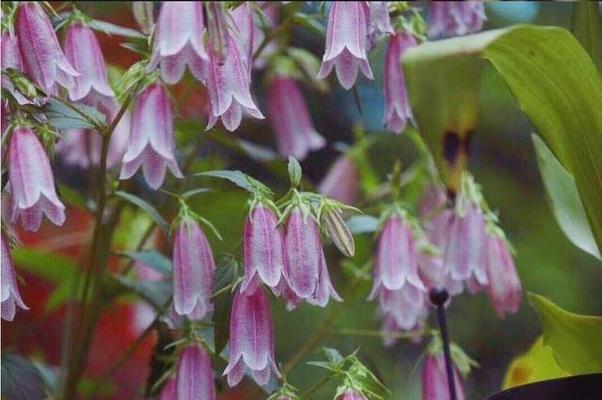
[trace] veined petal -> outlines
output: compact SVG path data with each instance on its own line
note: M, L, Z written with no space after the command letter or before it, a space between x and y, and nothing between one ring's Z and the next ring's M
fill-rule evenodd
M182 353L179 360L176 377L176 385L177 399L182 400L193 400L198 399L215 400L216 396L212 366L208 355L204 349L198 345L189 345Z
M314 294L319 279L319 269L321 261L322 247L320 242L319 231L315 221L309 216L305 222L303 213L300 209L296 209L291 212L286 224L284 243L285 247L286 267L286 275L291 288L296 295L302 298L308 298Z

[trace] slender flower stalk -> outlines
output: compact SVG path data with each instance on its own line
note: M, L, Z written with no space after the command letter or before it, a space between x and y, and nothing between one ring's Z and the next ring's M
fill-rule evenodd
M149 71L160 65L162 78L167 84L175 84L181 80L187 67L195 78L204 82L204 66L207 62L209 57L204 44L205 26L202 2L178 1L163 3L156 25L152 56L148 67Z
M330 9L327 30L326 47L321 66L317 76L318 79L323 79L328 76L334 67L339 81L342 87L348 90L355 84L359 68L368 79L374 79L367 57L367 35L369 12L366 2L356 1L333 1Z
M300 160L304 159L310 151L317 150L325 146L326 141L315 129L301 91L293 79L285 76L277 76L269 83L267 95L267 107L269 120L275 132L278 151L283 157L292 156Z
M178 363L175 381L175 391L176 395L175 399L182 400L194 400L198 399L209 400L216 400L216 395L213 372L210 359L208 354L200 345L192 344L185 348L180 356Z
M35 134L29 127L19 126L13 131L8 152L9 156L9 177L12 196L11 209L11 220L14 224L20 218L23 228L29 231L37 231L41 224L43 214L55 225L62 225L65 220L65 207L56 195L54 179L49 159L42 145Z
M276 376L280 376L274 359L274 343L272 318L268 300L262 288L260 286L249 295L240 291L236 293L233 302L230 323L230 353L229 362L224 372L227 377L228 384L232 387L237 385L243 378L246 368L250 370L259 385L264 385L268 383L272 371Z
M166 91L160 83L153 83L142 92L136 102L132 116L130 137L127 149L123 159L123 163L119 179L127 179L133 176L141 166L145 180L152 189L158 189L164 180L167 167L176 178L183 178L175 157L175 144L172 109Z
M194 320L201 320L212 307L209 301L212 291L215 266L212 250L204 233L195 221L189 217L184 217L176 231L173 248L173 273L174 307L177 314L185 315Z
M484 22L487 18L485 14L483 1L430 1L429 15L430 13L428 36L434 38L464 35L477 32L481 30Z
M80 74L69 62L61 49L50 20L42 8L41 4L36 2L24 2L19 5L16 16L16 32L25 71L34 82L50 93L55 92L59 85L69 89L75 86L74 78Z
M385 94L385 123L388 129L396 133L401 133L405 129L407 121L414 123L401 64L405 52L410 48L416 46L416 41L411 33L396 33L390 37L385 58L384 92Z
M17 307L25 310L29 309L23 301L19 292L15 273L7 240L3 232L0 236L1 258L1 318L7 321L12 321L15 316Z

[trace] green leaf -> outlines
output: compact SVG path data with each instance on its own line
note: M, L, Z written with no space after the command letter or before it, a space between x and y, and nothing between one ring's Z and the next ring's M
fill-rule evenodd
M117 276L114 278L115 282L123 288L134 293L152 305L155 309L160 310L167 304L172 295L172 286L170 281L156 281L136 280L128 277Z
M229 325L231 309L233 298L233 294L231 290L213 300L214 306L214 312L212 316L212 320L214 327L215 349L215 354L220 354L226 345L229 339ZM219 291L234 283L238 277L239 271L239 266L237 261L231 256L224 256L216 268L214 279L214 292Z
M575 375L602 372L602 317L579 315L563 310L544 297L536 294L529 294L529 299L532 305L536 310L543 329L543 344L550 347L553 355L560 367L569 374Z
M506 372L502 388L505 389L534 382L569 376L558 365L552 354L552 350L543 344L543 338L539 337L528 351L514 358Z
M77 274L78 268L75 261L65 256L37 249L25 247L17 247L12 252L13 262L22 269L49 281L56 283L64 282Z
M14 400L44 400L46 396L41 375L38 369L28 360L20 356L9 353L7 354L2 354L1 361L1 380L2 384L1 389L2 398Z
M431 149L443 179L450 188L457 189L461 172L466 164L466 144L475 123L477 82L483 59L489 60L503 78L522 109L536 127L538 133L562 165L573 176L598 248L602 247L602 141L602 80L591 59L575 38L563 28L520 25L463 37L424 43L408 51L403 62L412 106L419 127Z
M51 98L44 107L46 115L50 124L59 130L70 129L91 129L100 130L102 126L106 123L106 119L104 115L94 108L82 104L70 103L68 105L61 101Z
M139 32L133 29L123 27L104 21L93 19L89 22L89 26L93 29L110 35L114 35L131 38L141 39L145 39L146 36Z
M238 170L233 171L227 170L217 170L213 171L209 171L196 174L198 176L206 176L218 178L227 180L244 189L252 193L271 193L270 189L257 180L242 172Z
M69 204L77 207L83 209L87 209L86 199L82 194L73 188L69 186L62 183L58 183L58 187L59 197L64 201Z
M532 138L537 156L537 160L547 194L550 201L552 210L561 228L567 237L580 249L600 259L601 257L589 225L585 211L574 180L541 139L533 133Z
M145 251L129 252L124 252L119 254L139 262L161 274L167 276L171 276L172 270L172 263L167 257L155 250L143 250Z
M156 209L152 205L141 198L133 194L121 191L117 191L113 194L129 202L145 211L155 222L164 232L168 232L169 228L167 223Z
M602 16L598 2L592 1L577 1L573 3L574 10L573 13L572 30L575 36L584 48L590 55L598 70L602 75Z

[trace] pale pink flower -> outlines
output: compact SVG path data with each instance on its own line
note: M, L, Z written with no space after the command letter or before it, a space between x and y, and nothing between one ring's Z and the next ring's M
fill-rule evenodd
M428 310L427 295L426 291L419 289L412 285L406 284L401 289L395 290L382 289L379 293L379 310L386 322L393 323L397 330L410 331L414 330L420 327L428 314Z
M191 319L198 320L202 319L212 306L209 300L212 294L213 281L215 266L212 250L204 233L195 221L186 217L180 224L175 234L173 249L173 277L174 307L177 314L187 316Z
M511 253L508 247L508 243L502 237L493 236L488 239L486 266L489 284L488 289L490 300L496 312L500 318L504 317L506 313L516 313L521 303L522 291L521 283L518 276Z
M422 400L451 400L444 358L442 353L437 355L431 355L427 356L422 373ZM464 400L465 397L460 376L455 366L453 371L457 400Z
M33 131L28 127L19 126L15 128L12 134L8 152L9 170L9 177L11 192L11 220L14 224L20 217L23 228L29 231L35 231L39 229L44 214L52 222L56 225L62 225L65 220L65 207L56 195L54 179L49 159L42 145Z
M119 179L127 179L133 176L140 167L142 167L145 180L150 187L155 190L161 186L164 180L167 167L176 178L183 178L175 157L174 119L171 106L166 91L160 83L153 83L140 94L135 104L131 122L131 129L128 147L123 159L123 163Z
M149 71L160 65L162 78L167 84L174 84L181 80L187 66L194 77L200 81L205 80L203 68L208 60L208 55L204 44L205 26L203 14L203 3L191 1L163 2L156 25L152 57L149 64Z
M57 89L57 84L70 90L74 85L74 78L79 76L79 72L69 63L60 47L56 34L48 17L45 13L40 3L34 2L23 2L18 7L15 27L24 68L28 76L37 84L47 91L52 92Z
M337 400L367 400L367 399L364 395L357 391L352 389L347 390L337 397Z
M267 105L269 120L276 135L276 143L280 154L285 157L292 156L300 160L304 159L310 151L319 149L325 146L326 141L315 129L301 91L293 79L283 76L276 76L269 84L267 94Z
M388 129L396 133L401 133L405 129L407 121L413 122L413 118L401 64L404 54L408 49L415 46L416 42L412 34L406 33L398 33L390 36L385 59L384 89L385 97L385 123Z
M358 197L360 177L358 169L354 161L349 156L343 155L336 159L318 186L318 191L327 197L343 203L352 205L356 203Z
M224 372L227 377L228 384L232 387L238 384L242 380L247 367L251 372L259 385L264 385L268 383L272 370L276 376L280 376L274 359L274 348L273 325L269 302L262 288L258 287L252 294L248 295L240 291L236 292L233 302L230 323L230 351L229 362Z
M200 345L192 344L185 348L181 354L178 363L175 381L176 386L175 390L178 400L216 400L216 394L214 380L214 375L209 356L205 350Z
M367 35L369 12L366 2L356 1L333 1L330 8L327 31L326 47L321 66L317 76L318 79L323 79L328 76L334 67L341 86L346 89L350 89L355 83L359 68L368 79L374 79L367 57Z
M429 11L430 16L429 21L428 37L433 38L463 35L477 32L481 30L484 22L487 18L485 14L484 5L484 1L431 1Z
M26 310L29 309L24 303L19 292L16 277L8 244L4 234L0 234L1 260L1 318L8 321L12 321L16 313L16 307Z
M372 48L377 44L381 37L387 34L393 34L394 30L392 26L388 8L388 1L369 1L369 18L367 38L368 42L368 48Z
M2 34L0 46L1 46L1 57L0 62L2 71L6 71L8 68L23 72L22 59L17 41L17 37L7 31ZM10 92L19 104L26 104L31 103L19 91L15 89L10 79L2 74L1 81L2 87Z

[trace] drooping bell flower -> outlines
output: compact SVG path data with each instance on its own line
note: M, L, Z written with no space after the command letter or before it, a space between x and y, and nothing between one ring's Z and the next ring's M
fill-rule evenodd
M227 377L228 384L232 387L238 384L243 377L247 367L251 372L258 385L264 385L268 383L272 371L279 376L274 357L274 345L272 317L268 300L262 288L258 287L253 293L248 295L240 291L236 292L233 302L230 323L230 351L229 362L224 372Z
M372 299L383 290L394 291L401 289L407 285L411 285L416 289L422 291L426 290L418 275L417 266L417 250L413 231L408 222L400 215L396 213L387 218L381 231L377 243L377 247L374 264L374 284L369 298Z
M245 224L243 241L244 253L245 277L240 289L244 292L255 279L258 279L270 288L274 288L280 282L282 273L284 269L283 239L282 234L278 226L278 218L268 205L260 203L251 209L247 220Z
M200 345L192 344L185 348L181 354L178 363L175 381L177 395L174 399L183 400L194 400L198 399L209 400L216 400L216 394L213 373L210 359L208 354Z
M487 272L485 266L485 259L487 247L487 237L485 217L479 207L475 204L471 202L466 208L464 215L456 212L449 224L448 239L444 249L444 264L449 270L453 280L466 282L469 289L473 294L488 285Z
M368 41L368 48L373 48L384 34L393 34L394 30L392 26L387 3L386 1L369 1L369 18L367 39Z
M269 83L267 95L267 107L269 120L276 135L276 142L279 152L283 157L292 156L300 160L304 159L310 151L319 149L325 146L326 141L315 129L301 91L293 79L283 76L277 76Z
M464 35L477 32L481 30L484 22L487 18L485 14L483 1L431 1L429 4L429 22L428 37L434 38Z
M188 1L163 2L156 26L152 56L149 65L149 71L160 65L162 78L167 84L175 84L181 80L187 66L194 77L200 81L204 80L203 67L208 60L208 56L204 43L205 26L203 14L203 3Z
M163 387L160 394L159 399L160 400L178 400L177 394L177 390L176 379L171 377ZM134 2L135 5L138 2Z
M66 58L81 75L74 77L74 85L69 90L69 98L73 101L80 101L86 99L85 103L92 106L97 106L101 112L106 113L115 106L114 93L108 82L108 78L107 71L103 55L97 39L93 31L88 27L82 24L77 23L70 26L66 33L64 42L65 54Z
M249 80L251 80L251 72L253 64L253 54L255 46L255 36L257 29L254 22L253 11L250 4L248 2L244 2L229 13L231 17L235 28L240 39L242 49L246 55L246 60L247 70L249 74Z
M425 291L414 286L405 284L401 289L395 290L382 289L379 293L379 309L380 313L384 318L385 322L393 322L396 330L409 331L415 330L422 326L424 320L428 313L427 295Z
M74 78L80 74L69 62L62 51L50 20L38 2L23 2L18 7L16 15L16 31L24 68L28 76L37 84L47 91L51 92L57 89L57 84L70 90L74 85Z
M0 47L1 45L1 68L3 72L10 68L16 70L23 72L22 60L16 36L12 35L7 31L2 33ZM19 104L26 104L31 103L19 91L15 89L10 79L3 74L1 78L1 86L10 92Z
M209 299L212 294L213 280L215 265L212 251L204 232L192 218L184 217L176 231L173 246L173 276L174 308L177 314L185 315L194 320L201 320L212 308Z
M503 237L493 236L488 239L486 266L489 282L488 289L490 300L496 312L500 318L504 318L506 313L515 313L520 306L522 294L522 288L508 244Z
M306 299L309 304L315 305L321 307L326 307L330 299L331 298L338 302L344 301L337 292L331 281L325 256L323 251L322 251L317 285L313 295Z
M362 394L358 391L351 389L345 390L342 394L337 397L337 400L367 400L367 398Z
M52 169L47 155L42 145L32 130L28 127L19 126L13 131L8 152L9 170L9 176L11 191L11 220L14 224L20 218L23 228L29 231L37 231L41 224L43 214L55 225L62 225L65 220L65 207L57 197Z
M348 156L342 154L329 169L325 176L318 186L318 191L327 197L349 205L356 203L358 197L359 187L359 173L355 162Z
M175 157L175 142L172 109L166 91L160 83L153 83L140 94L135 104L132 116L130 134L127 150L123 159L123 163L119 179L127 179L134 175L138 169L142 167L145 180L150 187L155 190L161 186L165 177L167 167L176 178L183 178Z
M102 145L102 138L98 133L83 129L68 129L61 134L61 138L57 143L55 147L56 154L60 156L62 160L66 165L78 167L84 169L99 165ZM128 142L131 122L129 112L125 112L111 136L107 157L107 168L113 168L119 166L123 158Z
M444 357L441 353L437 355L428 355L426 358L422 373L422 400L451 400L448 383ZM464 400L465 398L461 380L456 367L454 365L453 370L457 400Z
M215 49L210 49L206 75L208 93L211 104L207 129L211 129L220 118L227 131L233 131L237 129L242 119L243 111L256 118L261 119L265 118L252 99L250 91L250 81L247 62L247 56L242 47L239 39L231 32L226 32L227 46L221 48L223 54L219 54Z
M369 79L374 79L367 57L367 35L369 12L366 2L356 1L333 1L330 9L327 30L326 47L321 66L317 76L318 79L323 79L328 76L334 67L338 79L342 87L348 90L354 85L357 77L358 69Z
M387 128L395 133L401 133L405 129L407 121L413 122L413 115L410 106L401 64L404 53L410 48L416 46L416 41L411 33L396 33L390 37L385 58L384 90L385 96L385 123Z
M24 310L30 309L24 304L19 292L16 277L8 244L4 234L0 234L1 260L1 318L8 321L12 321L16 313L16 308L18 307Z

